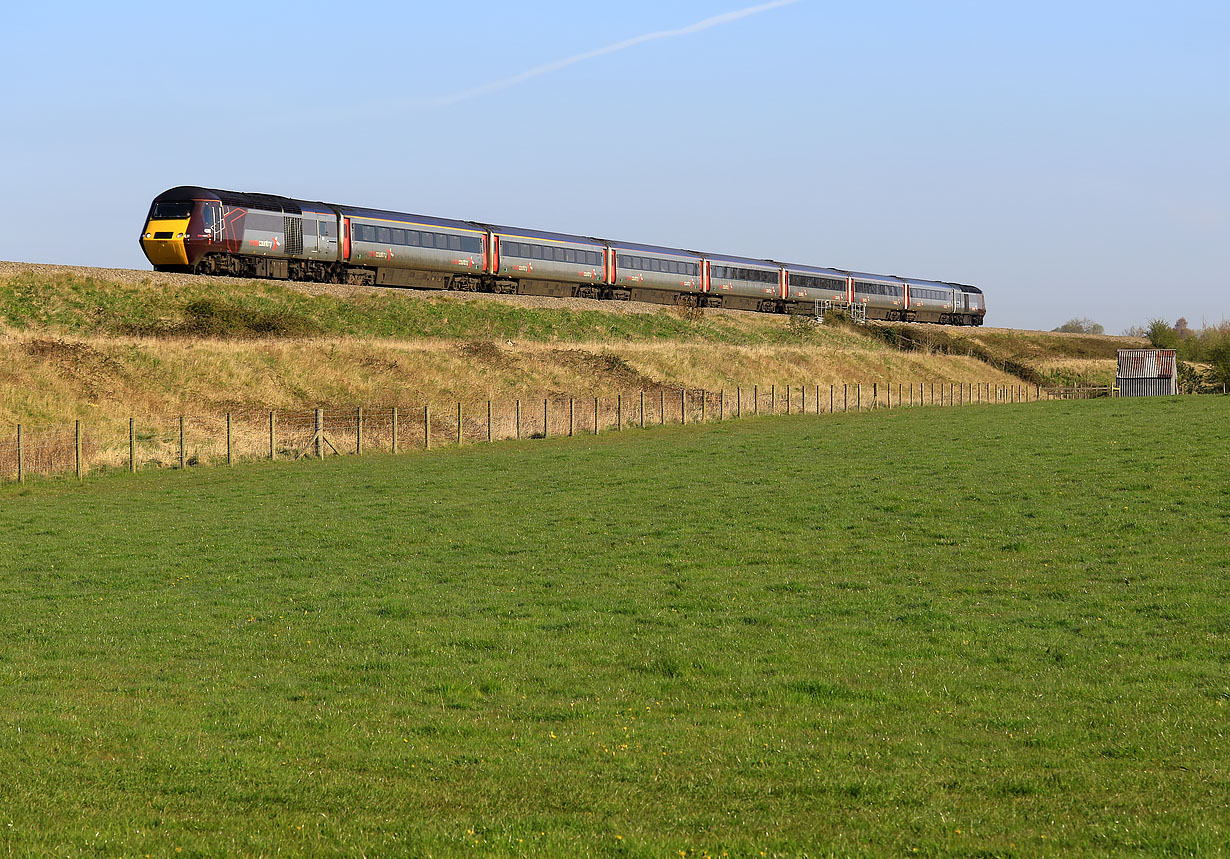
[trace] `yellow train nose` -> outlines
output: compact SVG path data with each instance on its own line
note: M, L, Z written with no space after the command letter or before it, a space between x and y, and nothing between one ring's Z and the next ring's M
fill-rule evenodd
M142 249L153 266L170 265L189 265L184 240L188 229L189 219L181 220L149 220L141 240Z

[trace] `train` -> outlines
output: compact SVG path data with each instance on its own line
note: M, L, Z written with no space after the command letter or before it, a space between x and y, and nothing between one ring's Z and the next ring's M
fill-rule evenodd
M983 291L974 286L658 246L469 221L293 199L276 195L179 186L157 195L150 207L139 242L150 264L159 271L346 284L618 300L777 313L812 314L832 307L865 319L981 326L986 312Z

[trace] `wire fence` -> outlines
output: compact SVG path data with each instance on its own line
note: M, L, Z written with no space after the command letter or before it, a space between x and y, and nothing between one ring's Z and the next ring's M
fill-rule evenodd
M601 397L556 393L537 398L430 403L419 407L364 407L293 410L243 409L220 413L130 419L126 425L83 423L41 427L18 425L0 437L0 480L23 482L30 476L86 476L100 472L154 468L185 468L255 461L399 452L507 440L567 436L785 414L827 414L899 408L1005 404L1114 395L1113 388L1043 388L1039 386L919 382L823 385L756 385L717 390L657 388Z

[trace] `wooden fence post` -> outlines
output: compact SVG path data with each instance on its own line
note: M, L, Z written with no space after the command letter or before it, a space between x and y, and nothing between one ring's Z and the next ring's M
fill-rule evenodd
M801 386L801 403L800 414L806 414L806 393L807 387L805 384Z
M787 384L785 391L785 409L787 415L791 414L791 385Z
M80 420L75 420L75 466L76 476L79 481L82 477L82 451L81 428Z
M776 415L776 395L775 384L771 384L771 394L770 398L771 408L770 414Z
M130 417L129 426L129 467L130 473L135 473L136 469L135 438L135 423L134 418Z
M314 414L315 431L313 440L314 448L314 455L319 459L323 459L324 455L324 441L323 437L324 427L324 416L323 409L317 408Z
M391 409L391 433L392 437L391 444L391 453L397 454L398 426L398 410L395 405Z

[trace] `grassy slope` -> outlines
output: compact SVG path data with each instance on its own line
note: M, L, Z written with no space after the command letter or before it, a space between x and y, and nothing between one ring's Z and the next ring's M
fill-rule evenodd
M989 328L958 328L893 324L880 327L880 336L890 341L894 339L885 329L898 332L902 340L914 340L921 348L958 355L965 354L976 356L990 365L1016 373L1030 382L1048 385L1109 385L1114 383L1117 367L1117 350L1128 348L1147 348L1150 343L1142 338Z
M180 279L128 284L36 270L0 279L0 421L45 424L81 418L96 423L123 423L129 414L160 416L243 407L309 408L317 406L404 405L464 399L529 397L555 391L608 396L620 391L760 385L944 381L1010 383L1012 378L974 358L902 351L860 333L839 329L813 330L776 316L711 312L692 318L669 311L634 313L523 306L496 301L388 292L340 297L310 294L282 285Z
M901 853L981 855L1215 853L1230 839L1226 825L1230 519L1225 398L1186 398L788 418L446 451L439 454L123 476L85 484L0 489L0 587L9 620L0 631L0 839L11 852L220 853L587 855Z

